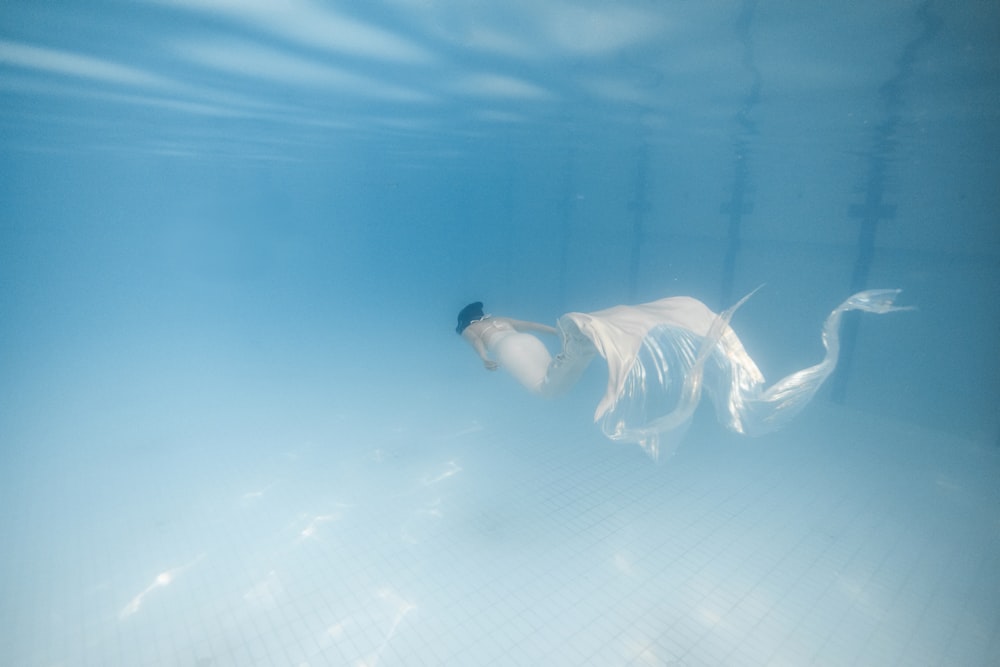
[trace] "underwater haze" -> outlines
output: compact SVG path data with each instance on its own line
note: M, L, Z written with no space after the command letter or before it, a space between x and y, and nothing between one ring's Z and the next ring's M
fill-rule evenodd
M1000 78L1000 6L980 1L602 0L368 0L7 0L0 9L0 535L0 664L46 667L86 665L675 665L991 665L1000 663ZM653 460L637 446L607 440L592 420L608 374L597 361L568 396L548 400L529 395L503 372L490 373L454 329L460 308L478 300L493 314L554 325L559 315L691 295L719 313L762 285L730 322L769 381L819 362L823 319L854 291L897 287L908 312L844 317L838 371L788 428L755 439L735 435L702 408L675 453Z

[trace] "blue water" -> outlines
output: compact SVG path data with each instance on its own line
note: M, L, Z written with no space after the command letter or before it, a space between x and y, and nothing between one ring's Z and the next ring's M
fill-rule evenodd
M995 664L1000 654L1000 542L998 538L1000 262L1000 8L980 2L531 2L248 0L107 1L8 0L0 11L0 485L0 663L16 665L439 665L842 665ZM840 371L792 428L751 441L729 434L703 409L674 459L653 463L637 449L605 440L590 420L606 379L597 365L566 399L539 402L502 374L488 374L453 329L459 308L479 299L495 314L550 323L561 314L688 294L720 311L763 283L732 324L771 380L818 361L822 319L851 292L899 287L912 312L848 319Z

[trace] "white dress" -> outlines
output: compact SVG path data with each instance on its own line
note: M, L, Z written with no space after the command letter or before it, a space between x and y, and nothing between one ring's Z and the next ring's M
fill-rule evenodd
M547 396L567 390L582 374L596 353L608 362L608 387L594 414L607 438L638 443L653 456L676 445L705 390L713 401L719 421L735 432L755 435L778 429L799 412L834 370L839 352L839 330L842 313L853 310L878 314L909 309L892 306L900 290L869 290L853 295L832 311L825 321L822 336L826 354L820 363L792 374L765 388L765 379L729 324L732 315L750 295L719 315L691 297L673 297L635 306L620 306L592 313L569 313L558 319L563 350L553 359L541 341L499 321L497 331L484 334L484 341L499 363L531 390Z

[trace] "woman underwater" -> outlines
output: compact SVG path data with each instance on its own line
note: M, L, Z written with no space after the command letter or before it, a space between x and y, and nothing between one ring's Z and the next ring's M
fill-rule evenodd
M715 314L704 303L689 297L671 297L635 306L619 306L592 313L569 313L557 319L558 328L485 314L482 302L471 303L460 311L456 330L477 352L488 370L503 367L531 392L550 397L567 391L581 376L597 353L608 362L608 387L594 414L607 438L638 443L655 458L664 444L675 445L705 390L710 396L720 421L736 433L756 435L780 428L804 407L835 368L839 352L839 327L842 314L853 309L877 314L910 309L892 305L900 290L859 291L833 310L824 323L823 338L826 354L820 363L794 373L765 389L765 379L729 324L732 314L752 295L748 295L723 313ZM544 344L532 332L560 335L562 350L553 358Z

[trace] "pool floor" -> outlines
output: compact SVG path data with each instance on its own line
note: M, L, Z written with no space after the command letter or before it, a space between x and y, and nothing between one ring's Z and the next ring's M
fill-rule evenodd
M116 665L337 665L390 667L396 665L669 665L682 666L1000 665L1000 453L996 448L818 403L788 429L770 436L749 440L726 433L703 413L674 457L655 463L635 448L603 440L591 424L559 431L541 413L495 423L469 415L404 425L349 426L314 440L214 451L208 442L183 448L149 447L21 461L5 491L0 650L4 664L29 666Z

